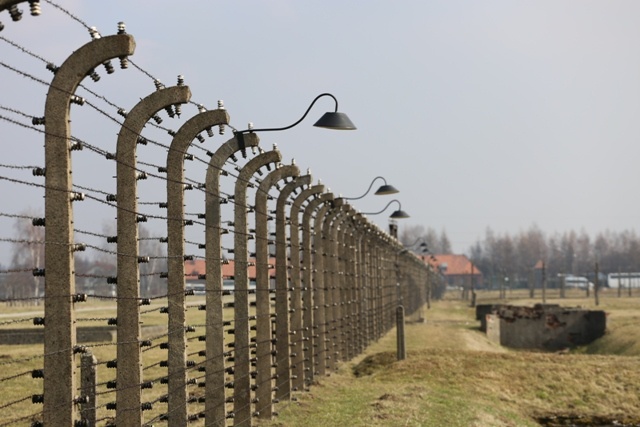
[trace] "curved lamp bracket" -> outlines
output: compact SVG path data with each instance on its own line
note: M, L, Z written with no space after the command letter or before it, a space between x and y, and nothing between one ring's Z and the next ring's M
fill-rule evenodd
M334 95L328 93L324 93L317 96L311 103L301 118L292 124L284 127L251 129L253 128L233 132L237 135L241 135L247 133L259 132L280 131L287 130L294 127L304 120L315 103L321 98L327 96L331 97L335 103L335 111L325 113L313 126L339 130L353 130L357 129L346 114L338 112L338 102Z
M343 199L348 200L358 200L364 198L371 190L375 181L379 179L382 179L384 183L374 194L377 195L385 195L394 194L400 192L393 186L388 184L385 178L381 176L377 176L379 177L374 178L370 184L367 190L362 196L356 197L343 197Z
M390 201L383 209L377 212L363 213L366 215L376 215L381 213L385 211L391 204L395 202L398 203L398 210L394 211L389 217L389 218L394 219L403 219L408 218L411 216L401 209L401 204L397 199L393 199L395 200Z

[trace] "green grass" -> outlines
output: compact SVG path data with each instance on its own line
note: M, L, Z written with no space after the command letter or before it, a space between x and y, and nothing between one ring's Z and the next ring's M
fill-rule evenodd
M630 420L626 417L640 414L640 349L637 345L640 329L635 310L639 303L637 299L602 297L599 308L608 312L609 327L606 336L589 346L569 353L549 353L508 350L488 341L478 329L473 310L464 302L452 300L436 301L426 313L427 323L407 323L406 330L408 357L403 361L395 361L395 331L391 332L367 349L364 355L348 363L341 364L336 372L319 380L310 392L299 394L298 400L281 409L279 417L271 422L262 422L260 426L460 426L515 427L538 426L537 418L549 415L582 416L587 419L603 416L607 419ZM594 303L580 296L558 302L563 305L595 307ZM511 302L531 304L535 302L516 294ZM479 303L489 302L490 298L480 298Z
M396 331L390 332L368 348L364 354L347 363L341 363L332 375L316 379L309 392L296 394L297 400L275 405L280 416L269 422L260 422L259 426L439 426L518 427L537 426L536 418L551 414L618 417L640 414L640 328L637 298L619 298L615 295L602 295L600 306L596 307L593 298L587 300L580 294L569 294L570 298L548 300L564 305L603 309L608 313L608 330L604 337L589 345L568 353L546 353L508 350L487 340L479 330L474 311L466 302L449 299L433 302L431 309L422 311L427 323L415 323L415 314L406 324L407 360L396 361ZM25 346L0 346L0 366L4 377L42 367L42 345ZM42 392L42 380L22 377L2 382L2 404ZM108 301L77 306L91 310L77 312L77 318L115 317L115 305ZM526 292L513 292L507 301L497 299L497 293L478 293L478 303L506 302L529 305L540 301L528 299ZM26 401L3 409L5 419L9 420L40 411L42 407ZM93 352L101 363L115 358L115 345L93 346ZM143 353L143 365L148 366L166 358L166 350L155 349ZM166 324L166 315L155 311L142 316L143 325ZM187 310L188 324L204 324L204 312L194 308ZM144 390L144 400L149 401L166 392L166 386L158 384L152 390ZM98 368L99 382L115 379L115 372L102 365ZM145 380L166 375L166 368L155 367L144 371ZM159 404L145 415L145 421L166 410L166 405ZM37 307L10 307L10 314L37 311ZM99 405L116 399L113 392L100 395ZM189 341L189 353L203 349L204 343ZM114 415L101 408L99 417ZM198 394L204 390L193 387L190 391ZM203 327L199 329L193 336L202 335ZM158 305L166 305L164 301L153 301ZM195 405L190 412L200 410ZM201 373L192 372L191 378ZM80 322L91 325L97 322Z

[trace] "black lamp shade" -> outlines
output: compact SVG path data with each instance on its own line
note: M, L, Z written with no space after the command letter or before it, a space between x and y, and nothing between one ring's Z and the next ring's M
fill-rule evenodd
M375 193L375 195L385 195L394 194L400 192L394 186L385 184L385 185L380 186L378 190Z
M395 211L390 215L390 217L388 218L395 219L403 219L408 218L411 216L404 211L400 209Z
M357 129L356 127L345 113L337 112L326 112L313 126L319 127L338 130L353 130Z

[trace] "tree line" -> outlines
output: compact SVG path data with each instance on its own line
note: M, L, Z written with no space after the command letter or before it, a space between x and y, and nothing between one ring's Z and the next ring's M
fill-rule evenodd
M44 275L46 271L44 259L45 233L44 227L33 226L31 222L20 217L15 223L13 239L10 250L11 257L8 266L0 265L0 270L5 274L0 274L0 298L12 303L40 305L44 289ZM101 241L84 252L75 252L75 270L76 292L108 297L116 297L117 269L116 245L108 243L104 237L97 240ZM152 297L166 294L166 280L162 279L160 273L167 270L166 247L158 238L152 237L150 232L145 226L139 226L139 252L150 258L147 262L140 264L140 291L142 297ZM115 222L103 224L102 236L116 236ZM35 211L30 210L22 213L23 217L36 217Z
M596 262L600 274L599 279L601 283L609 273L626 272L640 272L640 237L635 230L613 231L601 232L592 237L585 230L548 234L535 225L531 225L527 230L514 234L507 233L501 234L495 232L490 228L486 229L485 236L470 247L465 254L482 273L487 284L496 283L506 277L516 286L526 287L533 275L535 266L544 263L547 278L552 282L560 275L575 275L587 277L594 281ZM410 245L417 241L426 243L430 253L450 253L452 247L444 229L439 233L432 229L421 226L410 226L401 231L400 239L403 244ZM422 250L416 246L413 250L418 253Z
M534 266L544 263L547 277L551 284L560 275L572 274L587 277L594 281L596 261L599 269L601 284L608 273L627 272L640 272L640 235L634 230L600 232L593 238L583 230L577 232L573 230L562 233L547 234L533 224L530 228L514 235L496 233L490 228L486 229L485 236L470 247L465 254L483 274L485 285L491 286L507 278L513 286L527 287L534 274ZM44 280L35 272L44 268L44 228L34 226L20 218L15 225L14 231L16 239L12 244L10 266L0 266L5 273L0 275L0 298L7 300L33 298L33 302L38 303L37 297L42 296ZM116 259L113 246L103 242L101 250L76 254L76 285L78 292L115 297ZM160 295L166 292L166 281L160 278L159 272L166 271L166 248L142 225L139 230L140 238L140 252L150 257L150 262L140 265L140 288L142 296L147 297ZM432 228L418 225L404 227L400 232L399 239L407 248L419 254L429 253L434 254L452 253L451 242L445 230L438 232ZM115 224L103 224L103 235L115 235ZM25 212L35 217L32 212Z

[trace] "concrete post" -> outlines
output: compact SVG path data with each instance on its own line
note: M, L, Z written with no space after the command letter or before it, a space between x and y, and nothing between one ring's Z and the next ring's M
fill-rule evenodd
M259 186L255 199L256 267L256 355L257 359L256 380L256 400L258 401L256 411L259 418L270 419L273 413L272 400L272 341L270 299L270 291L268 234L268 210L267 203L270 189L280 180L299 175L299 167L292 165L279 167L266 176ZM278 264L278 254L276 254L276 329L279 340L281 333L277 328L289 326L287 321L284 325L280 318L284 317L288 319L288 314L278 303L277 297L278 287L277 276L281 267L286 271L286 253L284 267ZM277 364L276 371L278 375L277 385L278 391L283 380L280 376L281 366L282 359L286 357L280 354L281 350L276 342L277 352L276 356ZM280 398L276 390L276 398ZM285 335L289 333L286 329ZM288 356L288 346L286 352Z
M347 306L349 299L347 285L349 271L347 258L349 255L347 251L348 239L347 228L345 222L347 219L345 208L348 208L344 204L340 207L340 211L336 217L332 226L332 239L334 239L333 269L334 285L333 289L335 338L334 343L335 362L347 360L345 335L348 321L348 315Z
M250 355L249 322L249 305L248 296L249 288L247 239L248 235L247 218L247 188L250 184L251 177L262 167L272 163L276 164L281 161L281 154L276 149L259 155L252 159L241 169L235 184L234 196L235 200L234 215L235 221L234 250L234 282L234 325L235 335L234 352L235 356L234 383L234 403L235 425L252 426L251 396Z
M544 262L542 264L542 300L543 304L546 303L546 288L547 284L546 275L546 266Z
M397 341L397 360L402 360L406 359L405 329L405 314L403 305L398 305L396 309L396 319Z
M73 426L77 416L74 406L76 390L76 368L74 358L74 349L76 345L75 316L72 297L75 293L73 217L71 201L83 197L73 192L70 147L70 99L79 84L92 69L108 60L133 54L136 45L132 36L124 34L105 37L86 44L69 56L57 71L50 86L45 103L45 197L46 241L54 244L45 245L45 264L46 268L45 283L45 316L46 320L44 354L44 368L47 373L44 379L44 425L49 426Z
M324 261L324 246L322 236L322 223L328 211L331 207L331 203L325 203L332 201L334 197L332 193L326 193L309 203L304 215L312 208L320 206L314 218L313 234L313 283L314 305L313 326L315 343L314 344L314 362L316 367L314 373L316 375L326 375L327 360L327 355L326 348L327 344L326 323L326 287L324 277L325 262Z
M368 228L364 222L359 213L354 220L357 231L356 240L356 250L358 255L357 274L358 303L357 310L359 321L357 328L358 340L358 354L362 353L369 343L371 339L371 325L369 321L369 310L371 299L369 286L370 276L370 271L369 251L367 245L368 238L367 236Z
M117 342L117 357L116 424L134 426L142 424L141 394L142 370L140 351L140 315L139 268L137 184L136 151L138 140L145 125L153 115L167 106L188 102L191 95L189 88L185 86L177 86L172 88L162 89L146 97L132 108L125 120L118 136L116 156L117 164L117 234L118 251L117 260L117 318L121 320L118 324Z
M302 191L300 195L294 199L291 211L291 230L297 230L298 226L298 216L296 212L303 212L302 225L302 241L301 245L302 259L302 280L301 285L302 289L303 309L304 313L302 321L303 339L305 343L304 358L304 377L305 385L310 384L314 377L315 366L314 361L314 345L316 342L314 324L314 307L312 273L313 266L312 262L311 223L310 225L311 214L315 209L310 208L313 201L309 201L306 208L302 209L302 204L308 199L324 192L325 190L324 185L317 185ZM300 253L294 254L297 251L292 251L291 264L300 263ZM297 234L292 231L292 247L294 247L294 234Z
M327 219L323 227L323 231L325 231L325 244L327 244L325 252L327 258L325 270L327 274L325 282L328 286L328 296L327 301L329 305L327 310L328 316L327 327L329 339L328 343L331 367L333 370L337 369L337 362L341 359L340 346L340 333L342 321L341 310L342 270L340 264L340 256L342 243L339 239L338 231L341 224L341 209L342 205L336 206L337 203L344 203L342 198L334 201L334 207L331 212L327 215Z
M87 427L96 427L96 417L97 407L96 403L97 383L97 360L91 352L87 351L81 355L81 395L86 398L86 402L81 403L81 420L85 422Z
M346 306L347 312L345 317L347 321L345 326L344 335L344 352L347 361L359 354L360 350L361 329L360 320L360 306L362 296L359 289L359 272L360 256L357 244L358 240L354 219L355 212L351 206L347 206L345 225L346 231L345 245L346 279L346 291L347 301Z
M384 263L381 257L381 249L376 244L372 235L370 240L371 250L371 254L370 258L371 262L371 275L372 275L370 284L371 302L369 313L370 320L372 327L372 333L371 340L377 340L381 334L381 324L382 320L380 307L381 303L381 286L382 280L381 276L383 272L382 268ZM372 234L376 233L372 230Z
M389 280L388 279L388 261L386 252L386 248L380 245L380 239L378 233L375 243L378 260L377 275L377 281L375 285L376 301L374 316L376 327L376 340L380 338L384 333L387 323L384 307L387 300L387 296L386 294Z
M277 341L276 345L278 358L277 376L278 376L276 398L282 400L291 398L291 391L301 390L304 373L301 335L302 331L302 310L301 293L299 279L299 263L294 267L293 260L287 264L287 236L286 232L287 218L286 208L289 198L294 190L310 182L311 177L307 175L303 177L299 177L284 186L277 199L276 208L276 324ZM298 236L299 232L298 228L290 227L291 245L291 254L298 250L296 241L296 247L293 246L293 235ZM289 269L297 272L295 280L292 273L290 281ZM294 215L293 211L289 212L289 219ZM284 319L281 319L281 312L285 312ZM285 356L280 353L286 352L286 361ZM287 325L284 325L283 321L287 321ZM299 215L296 210L295 215Z
M361 251L364 258L364 275L363 282L365 297L364 308L363 306L366 328L365 326L364 347L366 347L374 340L375 334L375 326L372 315L374 309L375 299L373 283L376 277L375 271L374 250L370 243L372 231L370 225L367 224L362 238Z
M205 389L205 422L207 426L225 427L226 423L226 417L231 415L226 413L224 344L223 311L222 293L223 289L221 234L221 213L220 180L224 164L236 153L243 150L247 147L258 147L259 139L256 134L250 133L243 136L243 144L235 137L220 146L211 157L207 171L205 186L205 247L206 269L205 287L206 293L206 357L205 368L206 372ZM205 124L216 120L213 112L207 111L202 113Z
M595 274L594 287L594 291L595 305L598 306L599 304L599 264L596 260L595 265ZM589 287L587 282L587 289Z
M335 213L334 220L329 231L332 251L331 256L331 263L332 267L330 272L333 277L332 285L333 305L333 313L334 325L332 326L333 334L333 351L335 361L342 360L347 360L346 347L346 331L349 318L348 310L349 294L347 288L347 276L348 272L347 261L348 254L346 249L347 243L347 232L346 222L349 218L349 214L350 206L339 199L334 204L344 203L335 209Z
M167 413L169 424L176 425L185 425L188 421L188 389L186 346L185 294L184 245L185 226L184 191L185 185L184 162L185 156L189 147L198 134L207 126L228 124L229 117L226 111L221 108L210 112L213 118L203 125L204 118L202 114L198 114L185 122L177 132L171 144L167 158L167 205L168 255L168 373L168 387L169 393Z
M338 290L337 275L337 234L333 232L337 224L332 229L332 224L336 218L340 213L340 208L344 203L344 199L338 198L333 200L331 209L324 217L321 229L322 252L324 256L324 278L325 298L325 311L326 351L327 369L332 370L336 369L336 365L339 355L337 351L337 323L339 319L337 308L339 298L337 294Z
M303 307L300 259L300 227L299 223L300 203L296 204L300 195L293 200L289 215L290 224L289 229L290 242L289 265L290 272L289 277L289 285L292 289L291 294L291 330L294 335L291 350L294 355L291 359L292 391L303 391L305 371L304 360L306 356L304 349L308 342L303 326L303 316L307 309ZM284 209L288 196L297 189L311 185L312 176L308 174L299 177L285 186L278 198L278 205L283 205L276 210ZM308 192L305 199L309 197Z

